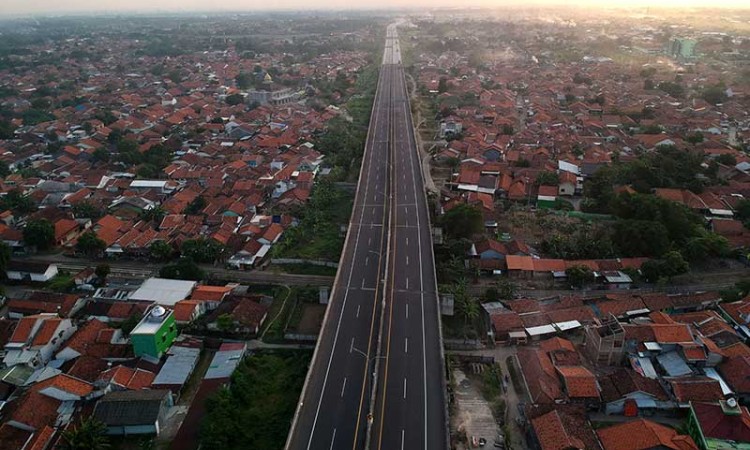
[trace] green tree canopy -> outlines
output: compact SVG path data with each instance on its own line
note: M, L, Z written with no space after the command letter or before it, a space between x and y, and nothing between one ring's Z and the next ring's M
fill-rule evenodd
M668 231L662 223L649 220L644 220L624 219L615 223L613 237L613 241L617 247L624 256L661 256L670 249L670 239Z
M37 207L35 202L28 195L24 195L19 189L12 189L4 196L0 197L0 210L11 210L19 214L27 214L35 211Z
M55 231L52 223L45 219L36 219L28 221L23 231L24 241L27 245L35 246L38 250L46 250L50 248L54 245Z
M165 266L160 269L159 276L163 278L200 281L205 278L205 272L190 258L183 257L178 259L177 262Z
M84 419L80 424L62 432L62 444L61 448L64 450L105 450L110 448L109 440L106 435L106 425L92 418Z
M680 253L676 251L671 251L664 255L663 259L654 259L647 261L642 265L641 270L646 281L651 282L656 282L663 278L668 279L680 274L685 273L689 270L689 264L684 259Z
M596 280L593 272L589 267L581 265L575 265L568 268L565 271L568 281L572 286L581 287L583 286Z
M92 203L85 200L72 206L71 210L73 214L76 218L88 218L95 221L102 217L103 213L102 209L98 207Z
M535 183L537 185L557 186L559 183L559 176L557 173L548 171L543 171L538 174L536 178Z
M200 237L201 238L187 240L183 242L181 249L182 255L195 261L201 263L212 263L220 257L225 247L212 239Z
M10 261L11 253L11 248L6 244L2 241L0 241L0 280L5 279L7 266Z
M89 256L97 256L107 248L106 243L102 239L98 238L95 232L91 231L85 231L78 239L76 246L77 250Z
M451 209L442 217L440 221L446 232L452 238L470 238L475 234L482 233L484 226L483 217L481 211L477 208L471 205L461 204Z
M97 265L95 269L95 274L99 280L105 280L110 273L111 273L111 269L109 265L110 264L103 263L98 265Z
M151 258L158 261L168 261L174 256L175 252L174 248L166 242L161 240L157 240L151 244L149 249Z
M225 100L228 105L233 106L241 104L244 102L244 97L240 94L232 94L228 96L227 96Z

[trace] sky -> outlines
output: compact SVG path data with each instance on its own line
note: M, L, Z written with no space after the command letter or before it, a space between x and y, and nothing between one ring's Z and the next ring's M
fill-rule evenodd
M134 12L218 11L254 11L280 9L374 9L414 7L497 6L516 5L569 5L573 2L562 0L471 0L457 3L453 0L305 0L0 0L0 15L80 13L115 12L123 11ZM629 6L690 7L694 6L740 8L750 8L750 0L661 0L657 2L650 0L575 0L575 6Z

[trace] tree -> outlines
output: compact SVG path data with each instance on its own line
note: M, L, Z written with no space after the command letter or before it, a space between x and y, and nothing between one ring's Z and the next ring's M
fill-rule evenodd
M726 256L729 252L729 243L726 238L706 231L701 235L690 239L685 243L682 254L690 261L699 261L704 260L710 257L721 257Z
M161 206L157 206L152 208L143 210L140 214L140 219L147 222L151 222L152 221L158 224L160 223L166 214L166 210Z
M40 250L46 250L50 248L54 245L55 232L54 227L47 219L33 219L28 221L23 231L24 242L28 245L34 246Z
M451 209L442 217L441 222L447 234L453 238L470 238L475 234L482 232L484 227L482 214L479 209L471 205L461 204Z
M449 85L448 81L446 77L442 77L439 79L438 86L438 93L444 93L448 91L449 89Z
M728 166L734 167L737 163L737 160L735 156L731 154L727 153L719 155L715 158L716 162L723 165Z
M232 94L228 96L227 96L225 100L228 105L233 106L241 104L244 102L244 97L240 94Z
M549 171L543 171L538 173L536 178L535 183L538 187L540 185L555 186L559 185L559 176L557 173Z
M614 227L613 241L623 255L628 256L660 256L670 249L670 241L669 234L665 226L659 222L647 220L634 220L626 219L617 221Z
M192 259L183 257L179 259L176 263L167 265L161 268L159 274L163 278L176 279L200 281L205 277L205 273Z
M219 330L225 332L229 331L234 328L234 321L232 315L228 314L222 314L216 319L217 326Z
M581 265L575 265L566 269L565 273L567 277L568 282L573 286L577 287L581 287L588 283L593 282L595 278L593 271L589 267Z
M235 78L236 83L239 88L243 90L246 90L252 86L253 76L244 72L240 72Z
M95 274L99 280L103 283L111 272L111 268L110 268L109 264L103 263L98 265L97 265L95 269Z
M78 238L76 245L77 250L89 256L97 256L107 248L106 243L96 235L96 233L92 231L87 231Z
M716 85L705 88L702 92L701 96L705 101L714 105L718 104L723 103L727 100L726 88L721 85Z
M102 450L109 449L110 445L106 434L107 426L91 417L83 420L77 427L65 431L61 434L62 440L62 449L67 450Z
M8 209L20 214L27 214L33 212L37 207L34 201L28 195L24 195L19 189L14 189L9 191L6 195L0 198L0 210L4 210Z
M0 241L0 280L5 279L7 266L10 261L11 252L11 248L6 244L2 241Z
M0 177L4 178L4 177L8 176L11 172L7 162L0 160Z
M469 322L473 323L479 316L480 312L480 306L476 299L471 296L467 291L467 282L465 278L462 278L452 287L451 292L454 298L454 304L456 308L456 312L459 317L463 318L464 322L464 336L467 337Z
M700 143L704 141L704 136L702 132L698 131L695 131L697 132L691 134L686 137L687 142L694 144Z
M214 240L201 237L197 239L192 239L184 241L181 248L182 255L200 263L212 263L220 257L224 249L224 246Z
M166 242L161 240L157 240L151 244L149 249L151 258L160 261L166 261L172 258L175 252L172 246Z
M647 261L642 265L641 270L646 281L651 282L656 282L662 279L668 280L677 275L685 273L689 270L689 264L684 259L680 253L676 251L671 251L664 255L663 259L655 259Z
M196 215L200 213L206 206L206 201L204 197L199 195L188 204L183 212L184 214L191 215Z
M103 211L92 203L88 201L83 201L72 206L71 210L75 218L88 218L93 221L97 220L102 217Z
M666 81L659 83L657 87L664 92L673 97L678 98L684 96L684 88L680 85L674 82Z

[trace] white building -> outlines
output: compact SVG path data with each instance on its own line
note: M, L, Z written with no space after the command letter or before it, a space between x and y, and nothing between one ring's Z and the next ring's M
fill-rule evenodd
M38 368L44 366L51 360L53 355L61 348L63 344L76 330L70 319L59 318L56 314L45 313L21 318L13 334L5 346L6 353L3 362L8 366L23 364L33 368Z

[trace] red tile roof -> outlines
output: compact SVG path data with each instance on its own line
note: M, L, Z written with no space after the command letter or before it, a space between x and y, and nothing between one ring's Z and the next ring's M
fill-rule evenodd
M62 319L56 318L46 318L43 322L40 328L37 332L31 344L35 346L40 345L44 345L48 343L55 337L55 333L57 329L62 321Z
M580 366L567 366L556 368L564 380L567 393L570 398L599 398L599 389L594 375L584 367Z
M191 295L191 299L195 300L212 301L219 301L232 291L232 286L214 286L202 285L195 288Z
M722 390L719 381L713 379L708 377L694 376L689 377L675 378L668 379L676 399L682 403L701 401L716 401L724 398Z
M533 427L542 450L558 450L585 449L584 443L576 437L569 434L565 428L558 412L554 410L532 420Z
M86 382L65 374L59 374L49 379L48 387L53 387L58 389L81 397L85 397L93 392L93 386Z
M645 450L655 448L662 448L676 450L697 450L698 448L690 436L678 434L674 429L643 419L639 419L629 422L615 425L596 431L605 450Z
M719 365L719 369L724 378L735 393L746 394L750 394L750 356L734 356L729 358Z
M750 442L750 413L746 407L740 406L740 415L734 415L725 414L721 405L714 403L704 403L696 402L691 405L701 428L702 433L706 438L710 438L722 440L731 440L737 442Z

